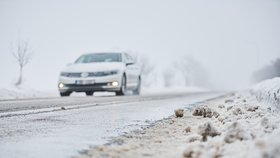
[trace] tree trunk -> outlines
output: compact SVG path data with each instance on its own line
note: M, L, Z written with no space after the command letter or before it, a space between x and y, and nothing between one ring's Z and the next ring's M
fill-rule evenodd
M18 86L22 84L22 72L23 68L24 67L20 66L20 73L17 83L16 81L16 86Z

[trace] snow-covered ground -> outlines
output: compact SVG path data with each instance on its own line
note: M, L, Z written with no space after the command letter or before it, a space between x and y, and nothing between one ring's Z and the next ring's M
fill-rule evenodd
M53 91L49 90L50 91L44 90L37 90L32 88L24 87L11 87L9 88L0 88L0 100L11 99L16 99L33 98L43 98L52 97L56 97L58 96L58 92L57 91Z
M173 115L166 119L156 122L151 126L141 131L136 131L123 136L114 138L111 143L95 147L84 154L76 157L83 158L106 157L106 158L119 157L125 158L134 157L151 157L155 158L170 157L199 158L245 158L249 157L260 158L280 158L280 120L279 116L280 112L279 108L279 96L280 80L277 78L265 81L257 85L249 91L239 92L194 105L186 105L184 109L184 116L180 118Z
M252 88L251 92L256 96L259 101L264 102L266 103L275 105L276 108L280 109L280 77L276 77L276 78L271 79L261 82L254 87Z
M182 87L175 86L171 87L154 87L146 88L142 88L141 94L145 95L156 94L174 94L179 93L196 92L209 92L209 90L204 88L194 87L196 86Z
M109 140L111 136L116 136L135 129L141 129L142 125L147 125L153 121L162 119L177 108L181 108L187 103L193 103L221 95L221 93L195 93L182 96L174 94L145 96L87 97L57 98L52 98L28 100L12 100L0 102L0 158L52 158L69 158L92 145L96 145L105 143Z
M19 99L38 98L60 97L59 96L59 92L56 90L39 90L25 86L19 87L12 87L12 86L8 88L0 88L0 100L11 99ZM176 93L198 92L205 92L210 90L196 87L172 87L168 88L162 87L155 87L147 88L143 87L142 90L141 95L165 94ZM114 95L114 93L106 92L98 92L93 95L98 96L110 96ZM72 93L71 96L85 96L85 93L80 92L82 93Z

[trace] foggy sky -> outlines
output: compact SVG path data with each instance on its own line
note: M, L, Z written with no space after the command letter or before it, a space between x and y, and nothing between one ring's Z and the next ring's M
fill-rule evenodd
M195 0L191 1L181 0L140 0L136 1L128 0L82 0L78 1L72 0L0 0L0 7L0 88L8 87L16 81L18 73L18 67L10 52L11 43L16 41L19 34L22 39L27 39L35 53L34 57L24 70L25 83L37 89L56 89L59 72L66 64L72 62L80 55L84 53L99 51L122 51L137 52L150 57L152 61L156 63L158 67L165 67L185 54L192 56L202 64L209 71L211 79L217 87L235 89L248 86L251 73L261 67L268 64L273 60L280 56L280 0L237 0L233 1L227 0Z

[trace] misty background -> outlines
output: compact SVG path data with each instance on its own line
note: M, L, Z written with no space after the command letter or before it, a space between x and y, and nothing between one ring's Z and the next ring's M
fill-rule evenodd
M139 1L123 0L83 0L79 1L71 0L27 0L23 1L17 0L0 0L0 71L1 77L0 88L9 88L17 81L19 68L11 53L11 45L19 39L28 41L34 53L31 62L23 69L24 85L41 90L56 90L59 73L67 63L71 63L83 53L106 51L124 51L134 54L151 65L151 75L146 79L152 82L148 86L159 84L167 87L170 81L179 85L191 85L216 89L236 89L245 88L252 85L252 75L267 66L280 57L280 0L237 0L233 1L225 0L214 0L210 1L204 0L194 1L178 0L143 0ZM187 81L183 80L185 74L195 74Z

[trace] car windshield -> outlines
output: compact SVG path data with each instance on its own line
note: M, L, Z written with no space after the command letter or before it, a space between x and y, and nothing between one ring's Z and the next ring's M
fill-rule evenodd
M103 62L121 62L121 54L119 53L94 53L96 54L91 54L83 55L76 60L75 63L86 63Z

